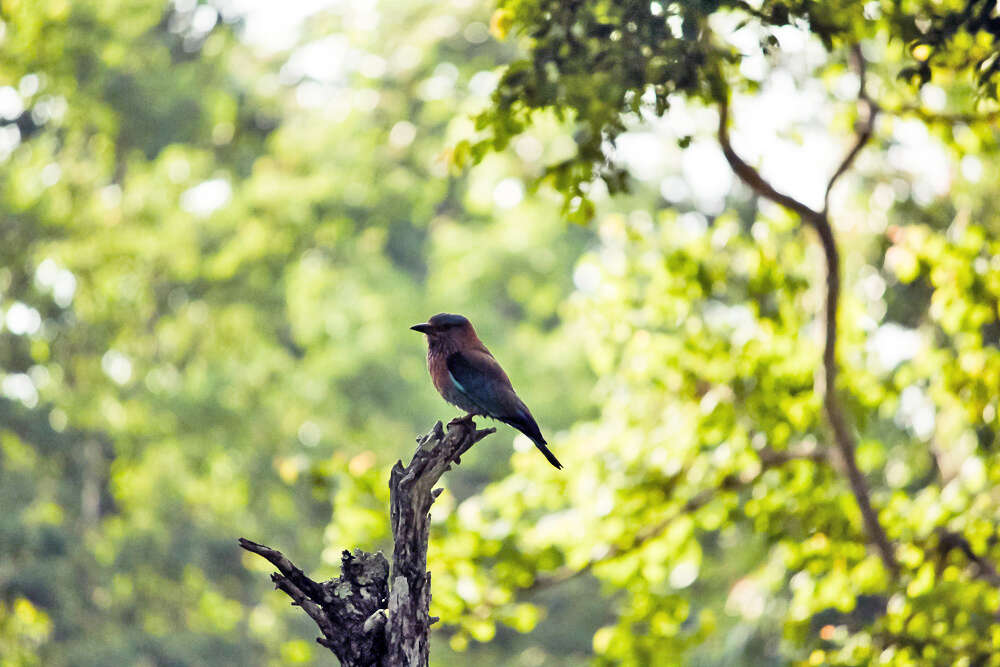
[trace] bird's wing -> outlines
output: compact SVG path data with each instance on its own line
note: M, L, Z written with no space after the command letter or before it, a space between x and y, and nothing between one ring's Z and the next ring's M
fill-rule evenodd
M460 392L482 409L484 413L495 416L509 408L510 399L515 396L509 379L497 361L489 354L476 350L455 352L447 357L446 365L452 381Z
M457 389L485 415L495 418L516 428L529 437L552 465L561 470L562 465L548 448L538 426L530 412L514 391L508 377L494 358L488 352L473 350L453 353L446 358L446 365L451 379Z

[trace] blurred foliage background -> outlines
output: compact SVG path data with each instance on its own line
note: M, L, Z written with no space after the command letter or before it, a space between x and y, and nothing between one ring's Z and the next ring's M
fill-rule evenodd
M258 2L179 0L7 0L0 13L0 665L329 665L307 618L267 586L267 563L239 553L238 535L272 544L316 577L334 575L342 548L388 549L387 470L435 420L455 416L429 385L422 340L407 327L440 310L468 315L533 410L566 470L552 471L526 440L505 427L466 456L434 507L435 665L993 664L1000 648L998 564L1000 336L1000 225L996 217L995 17L975 2L681 3L413 2ZM835 192L830 208L845 264L840 355L843 395L859 437L858 459L903 569L893 579L867 544L854 498L834 463L813 379L821 354L822 254L796 220L737 184L714 140L715 116L706 82L725 82L733 91L734 144L776 184L813 205L852 136L858 79L846 64L846 45L862 43L873 95L884 108L872 144ZM591 31L548 30L569 6ZM662 63L625 35L670 46ZM641 95L652 75L671 84Z

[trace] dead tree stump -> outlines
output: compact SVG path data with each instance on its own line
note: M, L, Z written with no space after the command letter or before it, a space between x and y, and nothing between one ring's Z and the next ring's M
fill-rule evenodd
M320 583L314 581L279 551L243 538L238 541L241 547L266 559L278 569L271 577L277 589L284 592L314 620L322 633L317 641L331 650L345 667L424 667L428 666L430 625L438 619L429 617L431 578L426 562L430 525L429 509L441 490L433 488L442 475L475 443L494 432L493 428L477 430L471 418L452 420L446 432L439 421L431 431L418 439L418 447L409 465L404 467L399 460L392 469L390 479L390 519L394 546L391 573L388 562L381 552L343 551L341 575L335 579Z

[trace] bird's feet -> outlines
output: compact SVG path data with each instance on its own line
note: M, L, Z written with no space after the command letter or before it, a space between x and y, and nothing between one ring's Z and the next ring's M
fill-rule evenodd
M448 425L449 429L453 425L458 425L467 427L475 430L474 418L476 415L472 413L469 413L461 417L457 417L451 420ZM470 446L480 439L475 437L469 445L460 451L454 456L453 461L456 465L461 464L461 457Z
M469 413L461 417L457 417L451 420L448 425L458 425L462 424L474 427L474 422L473 420L476 415L472 413Z

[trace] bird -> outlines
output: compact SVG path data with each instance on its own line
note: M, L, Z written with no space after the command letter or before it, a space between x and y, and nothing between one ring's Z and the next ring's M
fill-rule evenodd
M425 334L428 344L427 358L429 371L434 386L446 401L466 411L468 418L478 415L486 416L510 425L527 436L555 468L562 469L562 465L550 450L531 412L515 392L507 375L494 357L478 337L470 321L462 315L440 312L426 322L414 325L410 329Z

